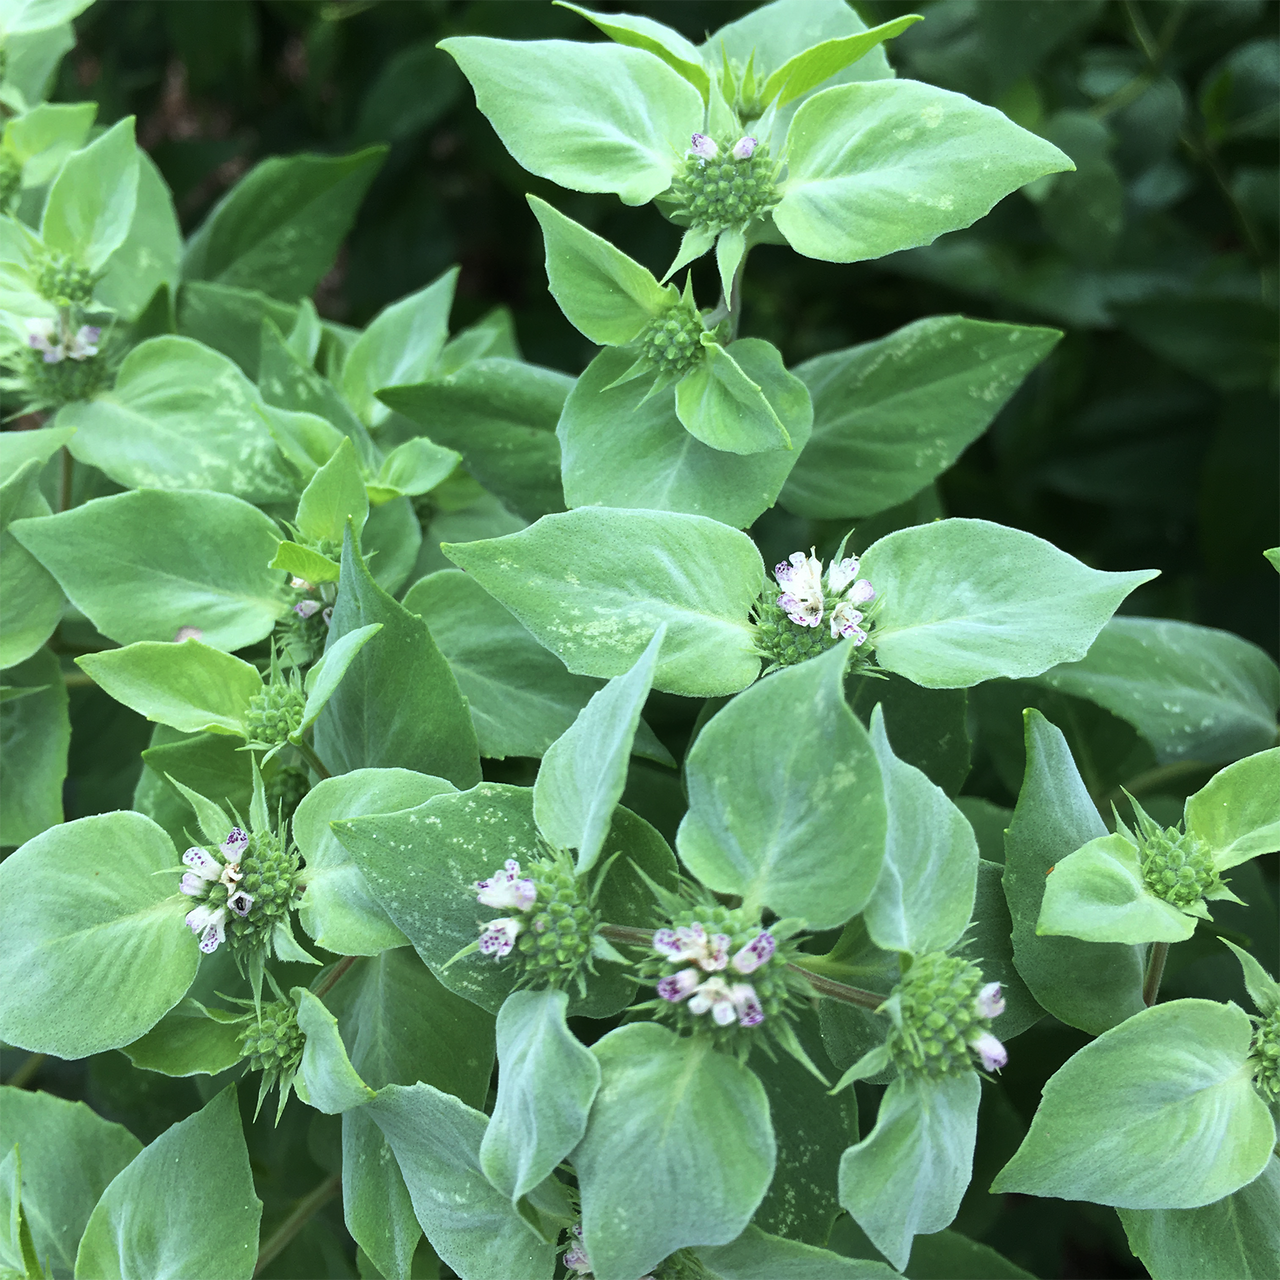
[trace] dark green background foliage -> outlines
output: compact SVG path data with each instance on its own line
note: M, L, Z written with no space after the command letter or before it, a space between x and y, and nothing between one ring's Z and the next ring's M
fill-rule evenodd
M912 11L927 15L889 49L897 73L971 95L1059 145L1078 168L1010 196L974 228L883 260L834 267L770 245L757 248L747 280L743 331L777 344L788 366L939 313L1060 327L1067 336L938 485L856 530L856 546L932 514L979 517L1032 531L1098 569L1160 568L1161 576L1128 599L1123 612L1183 619L1233 631L1276 653L1277 576L1260 554L1276 541L1277 6L1264 0L936 0L862 0L854 6L869 25ZM344 3L285 0L112 0L85 13L53 100L98 100L101 124L136 113L139 139L168 180L187 233L236 179L262 157L306 151L341 154L378 142L391 147L336 264L314 294L321 314L354 325L459 262L455 331L501 303L510 308L526 359L577 375L594 353L547 294L541 233L523 195L532 190L645 264L669 261L680 232L645 209L562 191L520 170L481 114L453 61L433 46L449 34L588 39L595 35L576 14L541 3ZM1040 1276L1140 1276L1113 1210L1052 1200L988 1196L986 1187L1024 1134L1042 1084L1087 1037L1048 1018L1016 1041L1017 1069L985 1092L974 1181L954 1226ZM968 699L974 763L963 793L1011 807L1021 770L1020 708L1034 700L1065 730L1095 799L1107 802L1155 767L1131 728L1093 705L1041 690L983 687ZM83 1098L148 1141L205 1100L196 1084L132 1069L122 1054L22 1068L23 1055L5 1053L6 1079L17 1068L46 1090ZM66 817L128 807L151 726L92 687L71 689L73 730ZM1276 956L1275 856L1241 870L1235 886L1251 907L1218 906L1215 924L1173 952L1165 996L1243 997L1236 964L1214 932ZM274 1133L265 1117L247 1129L267 1237L295 1203L337 1169L339 1121L292 1104ZM282 1277L355 1276L357 1264L335 1199L262 1274ZM684 806L671 772L635 762L626 801L671 837ZM695 40L754 5L686 0L597 6L656 16ZM827 550L844 530L810 524L776 509L754 531L767 561L814 541ZM645 717L678 757L693 728L698 703L654 694ZM1210 769L1153 784L1153 803L1197 789ZM531 782L533 761L485 762L495 780ZM704 295L715 295L710 259L694 268Z

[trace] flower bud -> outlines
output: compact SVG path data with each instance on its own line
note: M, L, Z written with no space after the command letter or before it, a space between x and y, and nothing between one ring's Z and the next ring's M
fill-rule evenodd
M693 133L691 140L691 150L694 155L705 161L716 158L718 154L718 147L714 140L702 133Z
M732 147L732 155L735 160L740 161L750 159L758 144L757 138L744 136Z

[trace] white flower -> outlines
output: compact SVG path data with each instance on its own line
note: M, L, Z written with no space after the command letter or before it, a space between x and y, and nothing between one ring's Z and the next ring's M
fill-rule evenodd
M47 319L28 319L26 323L28 335L28 346L43 353L43 363L60 363L65 357L66 353L59 342L55 344L52 340L58 331L54 321Z
M563 1261L567 1270L571 1271L580 1277L587 1277L591 1271L591 1264L581 1244L576 1244L563 1255Z
M704 162L710 159L714 159L718 154L718 147L714 140L702 133L694 133L691 138L691 152Z
M689 996L699 983L701 976L697 969L685 969L662 978L657 984L657 994L670 1002L677 1003Z
M101 334L101 328L94 326L82 326L73 337L67 349L67 354L73 359L79 361L98 354L98 348L97 344Z
M976 999L976 1011L982 1018L994 1018L1000 1016L1005 1010L1005 1001L1002 995L1001 984L997 982L992 982L985 985L979 992Z
M506 860L504 869L496 873L489 879L473 883L472 888L477 891L477 901L484 905L497 908L515 908L521 911L530 911L536 902L536 887L532 879L520 877L520 866L516 860Z
M853 604L863 604L870 603L876 596L875 590L867 580L859 578L848 592L846 599Z
M220 851L229 862L238 863L242 855L247 851L249 844L249 835L239 827L233 827L220 847Z
M810 555L806 557L803 552L792 553L788 562L779 563L775 569L775 579L783 590L776 602L797 625L816 627L821 623L825 606L822 584L822 565L812 548Z
M676 929L660 929L654 935L652 945L657 952L673 962L693 961L705 971L712 972L724 969L728 964L728 949L732 939L722 934L708 935L700 922L689 926Z
M310 600L305 600L299 602L293 606L293 611L301 617L306 619L311 617L321 609L321 605L318 601Z
M731 985L718 976L707 979L690 997L688 1006L691 1012L699 1016L710 1011L713 1021L720 1026L728 1026L736 1020L741 1027L754 1027L764 1020L764 1012L753 987L749 984L742 983Z
M510 954L519 935L523 930L525 924L521 919L501 918L487 922L479 939L479 951L485 955L491 955L499 959Z
M183 877L186 881L188 875L195 873L202 881L217 882L223 871L223 865L206 850L198 847L190 847L182 855L182 862L193 870Z
M828 569L827 578L828 587L832 594L839 595L843 593L845 589L856 577L859 565L859 559L855 555L838 561L832 561Z
M236 890L229 894L227 906L234 912L242 918L247 916L254 900L254 896L242 890Z
M848 601L841 601L832 611L830 622L831 634L833 638L853 638L859 646L867 640L867 634L860 626L864 615Z
M225 925L228 913L224 907L214 908L206 904L200 904L191 910L185 918L185 924L200 936L199 949L206 954L211 953L225 940Z
M741 974L750 974L770 959L776 950L776 941L768 931L761 931L734 956L731 963L732 969Z
M732 155L735 161L745 160L750 158L758 144L758 140L754 137L744 136L732 147Z
M297 576L291 576L290 581L290 586L295 589L309 591L314 589L313 584L302 578Z
M969 1042L970 1047L978 1054L985 1069L989 1071L1002 1069L1007 1063L1007 1051L1001 1042L989 1032L981 1032Z

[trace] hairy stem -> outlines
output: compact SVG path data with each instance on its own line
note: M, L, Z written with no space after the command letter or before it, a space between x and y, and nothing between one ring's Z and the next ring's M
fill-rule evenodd
M1156 1002L1166 962L1170 944L1166 942L1157 942L1152 945L1147 964L1142 993L1144 1005L1150 1007Z
M330 778L331 774L315 752L312 746L304 740L291 741L291 743L311 768L322 780Z
M610 941L634 946L647 947L651 946L654 934L654 930L648 930L626 926L609 924L602 924L599 929L599 933Z
M43 1053L32 1053L5 1083L7 1087L24 1088L33 1080L46 1060L47 1055Z
M887 997L882 994L854 987L817 974L799 965L792 963L789 968L804 975L818 994L875 1011L883 1005Z
M255 1277L289 1244L315 1213L341 1190L341 1175L333 1175L326 1179L299 1201L292 1213L286 1218L261 1247L253 1273Z
M350 956L342 956L323 977L312 993L321 1000L338 982L351 967L362 957Z

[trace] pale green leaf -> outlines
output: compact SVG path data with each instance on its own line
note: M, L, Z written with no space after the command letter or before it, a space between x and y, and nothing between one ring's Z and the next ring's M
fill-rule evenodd
M306 1037L299 1073L303 1087L298 1093L309 1105L326 1114L337 1114L363 1105L374 1096L374 1091L363 1082L352 1065L339 1033L337 1020L313 992L299 987L291 989L291 996L296 1001L298 1026Z
M307 696L298 728L290 736L291 741L298 742L302 735L316 720L341 681L351 663L369 640L382 629L382 624L374 623L346 633L328 648L307 672L304 685Z
M1187 799L1185 807L1186 830L1204 842L1212 852L1214 866L1222 871L1259 855L1280 849L1280 748L1272 748L1240 760L1217 773L1206 786Z
M776 102L781 106L817 87L836 73L859 60L872 50L922 19L920 15L908 14L877 26L859 34L826 40L790 58L769 75L759 95L764 103Z
M557 5L579 14L619 44L645 50L661 59L697 88L705 99L708 95L710 79L697 48L671 27L645 16L620 13L598 13L561 0L555 0Z
M751 344L758 349L752 353L764 364L781 367L781 358L776 351L770 351L771 359L757 348L768 345L757 339L744 339L725 348L703 335L704 358L675 385L676 412L680 421L695 439L716 450L743 455L793 447L790 436L760 385L747 374L735 358L739 344Z

